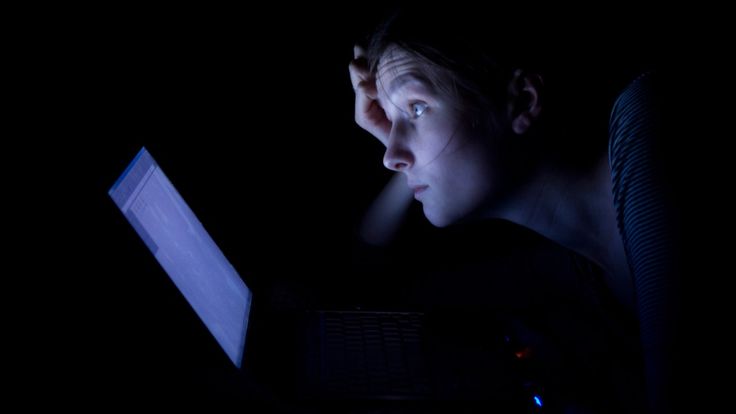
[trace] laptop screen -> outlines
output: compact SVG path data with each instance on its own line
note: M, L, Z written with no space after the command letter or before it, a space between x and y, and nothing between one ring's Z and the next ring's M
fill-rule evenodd
M235 365L241 367L251 305L252 293L206 231L200 222L146 149L142 148L109 191L111 197L203 322Z

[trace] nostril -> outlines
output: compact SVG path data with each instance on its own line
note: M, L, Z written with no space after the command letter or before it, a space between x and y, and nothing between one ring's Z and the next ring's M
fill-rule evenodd
M413 160L413 153L407 148L394 142L388 145L383 159L384 166L388 169L395 171L401 171L411 167Z
M399 160L387 158L385 159L384 160L384 165L387 169L395 171L401 171L407 168L408 167L408 163Z
M408 165L407 163L403 162L396 162L394 166L394 169L398 170L396 171L401 171L407 167Z

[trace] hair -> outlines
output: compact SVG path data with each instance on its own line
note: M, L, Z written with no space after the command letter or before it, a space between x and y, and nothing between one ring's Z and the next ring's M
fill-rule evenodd
M509 67L503 65L492 55L485 52L466 32L447 28L454 25L452 19L444 19L439 31L436 27L437 16L431 11L408 12L404 9L399 9L384 21L371 36L368 46L367 55L370 70L375 76L381 59L396 48L410 54L423 65L427 79L437 90L457 105L456 109L466 112L475 120L488 110L496 110L505 97L505 86L511 78L512 73Z
M598 91L592 82L599 82L603 74L594 57L574 48L566 39L559 39L559 28L551 26L552 21L545 16L530 15L518 10L499 10L495 13L482 12L476 8L458 5L440 10L433 8L410 9L398 8L375 29L368 41L367 57L370 70L375 76L380 60L397 47L424 63L425 74L436 89L450 98L475 123L497 110L503 110L508 97L508 86L517 68L541 75L544 81L543 111L538 126L544 126L547 136L536 147L547 156L564 158L566 162L579 163L593 162L590 152L601 153L606 150L608 117L613 99L607 92L612 86L603 84Z

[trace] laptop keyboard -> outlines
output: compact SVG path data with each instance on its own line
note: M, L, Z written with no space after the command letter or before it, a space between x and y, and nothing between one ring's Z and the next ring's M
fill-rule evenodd
M360 398L409 398L426 396L430 391L430 384L421 337L421 328L424 314L418 313L367 312L323 312L321 316L322 341L321 352L321 388L332 395L341 395Z

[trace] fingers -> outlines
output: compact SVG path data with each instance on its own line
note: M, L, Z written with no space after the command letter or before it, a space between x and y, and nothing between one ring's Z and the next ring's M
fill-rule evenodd
M350 61L349 68L350 76L352 85L355 92L360 95L364 95L371 99L376 99L377 94L375 82L369 71L367 60L365 58L365 51L360 45L354 45L354 60Z
M357 85L355 91L357 95L363 95L367 97L372 100L377 99L377 90L376 85L374 81L370 79L366 80L361 80Z
M355 107L355 119L357 124L383 142L387 140L391 125L387 118L383 109L377 100L377 90L375 80L370 74L364 50L361 46L357 45L354 48L354 58L349 65L349 69L352 86L356 94Z
M360 62L356 60L350 61L349 67L350 77L353 89L357 92L358 87L360 83L368 80L369 74L367 68Z
M357 124L369 132L383 142L387 139L390 128L390 124L383 109L380 105L377 99L377 90L375 82L371 79L361 80L357 83L355 91L355 120Z
M376 100L370 98L365 94L356 94L355 111L355 120L358 125L374 136L386 146L391 128L391 123L387 118L383 109Z
M377 119L376 113L378 108L377 102L367 94L359 91L356 93L355 110L355 116L356 122L364 128L368 129Z
M349 67L350 76L353 89L357 91L359 83L369 80L371 77L369 71L368 64L366 60L363 56L359 56L350 62Z

